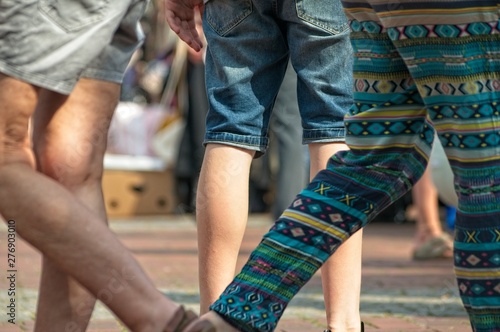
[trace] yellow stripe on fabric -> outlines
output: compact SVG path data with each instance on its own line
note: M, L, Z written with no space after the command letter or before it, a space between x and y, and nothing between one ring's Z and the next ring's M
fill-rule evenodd
M389 81L399 79L408 79L410 76L409 72L406 70L404 71L395 72L387 73L376 73L361 71L355 71L353 74L353 78L356 79L376 81L384 81L382 80ZM367 61L371 61L369 58Z
M290 218L304 223L312 226L336 237L345 241L349 236L344 232L339 231L338 229L327 224L326 225L311 218L307 217L307 216L292 212L290 210L286 210L282 216Z
M500 270L479 271L469 270L462 270L455 268L455 273L457 277L462 277L471 279L472 278L482 279L483 278L489 278L493 277L496 278L500 277Z
M358 7L354 7L352 8L344 8L345 13L375 13L373 9L371 8Z
M349 144L349 145L351 149L362 150L375 150L393 148L413 149L413 148L417 149L422 156L426 156L426 154L420 149L419 149L417 145L413 144L400 144L399 143L395 144L373 145L359 145Z
M495 155L491 156L482 158L466 158L468 159L451 156L447 156L450 161L455 161L463 163L478 163L494 161L500 160L500 155ZM497 149L493 147L492 147L492 149Z
M411 9L393 10L385 12L377 12L378 16L382 18L389 17L404 16L427 15L451 16L463 14L473 14L491 12L497 12L497 6L492 6L490 7L471 7L455 9L446 9L446 12L442 9Z
M365 111L359 113L351 116L346 116L344 120L352 121L356 120L360 118L364 119L373 118L381 118L381 120L384 118L397 118L399 119L409 113L412 117L417 116L419 117L426 116L427 110L420 107L410 106L405 107L397 106L389 107L393 109L386 108L378 110L375 108L380 107L384 104L380 105L374 105L372 109Z
M498 125L494 123L488 117L486 122L482 123L477 122L473 123L453 122L455 123L435 123L433 127L437 130L444 131L461 132L459 131L468 132L479 132L479 131L483 132L486 130L498 130ZM476 118L476 120L480 121L481 117Z

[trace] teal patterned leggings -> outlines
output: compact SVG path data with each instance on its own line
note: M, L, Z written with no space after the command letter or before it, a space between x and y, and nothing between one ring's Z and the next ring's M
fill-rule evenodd
M352 31L351 36L355 54L354 72L355 86L355 103L346 119L347 142L351 150L337 154L330 159L327 169L319 173L309 185L295 199L252 253L246 265L211 308L241 331L273 331L290 300L344 241L408 191L421 176L426 168L436 131L445 150L455 175L455 186L459 199L455 238L454 260L457 283L464 307L468 312L473 330L483 332L500 331L500 98L500 37L497 1L431 1L399 1L403 6L389 10L389 3L384 7L381 0L359 1L343 1ZM442 12L432 20L436 8Z

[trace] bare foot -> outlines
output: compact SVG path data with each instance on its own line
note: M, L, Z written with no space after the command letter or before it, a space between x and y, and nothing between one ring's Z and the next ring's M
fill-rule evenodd
M197 320L188 326L183 332L241 332L229 324L221 317L213 311L209 311L209 312L203 315Z

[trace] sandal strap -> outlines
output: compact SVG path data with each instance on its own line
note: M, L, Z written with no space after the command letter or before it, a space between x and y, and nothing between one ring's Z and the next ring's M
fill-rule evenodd
M191 310L185 310L184 306L180 305L175 312L173 317L167 324L165 328L164 332L182 332L184 328L188 325L193 321L199 317Z

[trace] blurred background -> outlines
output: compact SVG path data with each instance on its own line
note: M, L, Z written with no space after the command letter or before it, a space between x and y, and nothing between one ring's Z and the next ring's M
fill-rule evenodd
M208 107L205 91L203 52L195 53L186 47L167 26L162 15L161 1L152 2L142 22L147 37L141 49L137 50L127 70L122 90L121 99L112 122L108 139L103 187L109 217L117 216L192 213L194 209L196 186L204 152L203 141L205 130L205 119ZM270 131L270 145L268 153L263 157L255 160L252 167L250 185L250 213L269 213L276 199L276 181L279 170L278 141L274 136L285 131L293 123L275 122ZM298 188L302 188L306 183L308 168L307 149L301 145L301 128L293 144L300 145L299 154L294 156L294 160L301 165ZM297 109L293 127L301 127Z
M203 141L205 130L205 121L208 105L205 93L204 54L191 51L169 28L163 16L162 1L152 1L142 22L146 37L144 44L135 54L126 72L120 102L116 110L109 133L103 184L106 206L110 217L194 213L196 188L204 152ZM301 144L302 131L297 109L280 110L277 101L269 132L270 150L262 157L254 160L251 170L249 213L270 213L270 218L276 218L303 186L307 185L308 171L308 159L307 148ZM376 221L403 223L415 220L417 212L412 207L412 195L409 193L380 214ZM440 214L449 229L453 228L455 210L440 201ZM299 166L292 170L287 168L286 181L295 183L286 187L280 183L280 160L292 161ZM286 74L281 93L286 98L296 98L295 86L285 87L290 72ZM440 165L433 165L439 171ZM441 172L439 179L445 178Z

